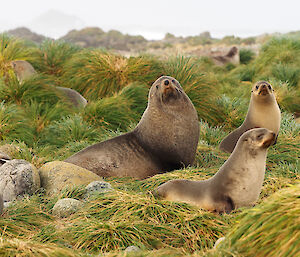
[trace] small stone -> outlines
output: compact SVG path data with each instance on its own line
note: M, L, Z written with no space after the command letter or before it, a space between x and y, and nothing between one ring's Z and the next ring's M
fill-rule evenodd
M106 193L114 190L110 184L110 183L103 181L94 181L92 182L86 186L86 189L87 193L85 193L89 196L92 195L96 193Z
M219 245L221 242L225 240L225 237L222 237L218 239L215 243L213 249L216 249Z
M78 200L70 198L65 198L57 201L52 210L53 214L62 218L67 217L74 213L83 206L83 203Z
M13 201L9 201L11 202L4 202L3 207L4 205L4 209L10 207L8 206L12 205Z
M138 247L133 245L134 246L130 246L125 249L125 252L137 252L142 250Z

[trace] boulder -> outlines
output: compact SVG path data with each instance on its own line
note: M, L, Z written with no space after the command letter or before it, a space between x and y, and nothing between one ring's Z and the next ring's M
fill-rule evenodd
M53 194L58 193L64 188L69 186L73 186L86 185L93 181L97 180L101 180L101 177L88 170L73 164L60 161L55 161L44 164L39 170L40 175L41 179L41 186L45 189L48 194Z
M78 200L70 198L65 198L57 201L53 208L52 213L57 216L62 218L67 217L74 213L83 206L83 203Z
M15 200L19 196L23 196L25 193L30 195L40 188L40 178L37 169L30 163L24 160L19 159L15 159L3 164L0 168L0 190L3 194L3 199L5 202Z
M94 181L92 182L86 186L86 196L89 196L100 193L106 193L111 191L114 190L110 184L110 183L103 181Z
M0 151L0 166L1 166L10 160L11 160L11 157L7 155L7 154Z

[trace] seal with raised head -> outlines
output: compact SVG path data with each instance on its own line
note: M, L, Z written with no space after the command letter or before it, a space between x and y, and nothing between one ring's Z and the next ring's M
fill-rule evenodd
M161 173L179 169L185 166L192 165L194 160L199 137L199 123L197 113L191 101L177 80L168 76L162 76L154 82L150 89L148 99L148 105L140 121L134 130L130 132L103 142L90 146L84 149L65 160L65 161L85 168L103 177L113 176L122 177L133 177L143 179Z
M280 127L281 113L274 94L274 90L268 82L264 81L258 81L253 87L251 93L251 97L247 115L242 125L238 128L225 137L220 144L220 149L226 152L232 152L239 138L244 132L253 128L266 128L276 133L276 139L279 132Z
M16 61L12 61L11 64L12 68L13 68L19 82L22 83L26 80L33 76L37 73L33 67L29 62L22 60L18 60ZM65 98L68 102L72 103L73 106L77 108L81 107L85 107L87 105L87 101L81 94L74 90L70 88L55 86L56 89L61 93L63 98Z
M255 204L259 197L264 179L266 165L267 149L275 141L275 133L265 128L257 128L245 132L240 138L235 149L228 159L214 176L206 180L201 181L181 180L171 180L159 186L153 193L162 198L169 200L189 203L211 211L215 211L220 213L224 212L228 213L237 208L245 206L251 206Z

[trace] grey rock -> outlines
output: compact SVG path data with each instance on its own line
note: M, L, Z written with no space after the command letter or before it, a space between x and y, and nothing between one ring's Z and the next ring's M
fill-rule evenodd
M138 247L133 245L134 246L130 246L125 249L125 252L137 252L142 250Z
M80 201L75 199L69 198L65 198L57 201L53 208L52 212L53 214L62 218L65 217L67 217L74 213L83 206L83 203Z
M22 196L26 194L30 195L40 188L40 178L37 169L33 165L28 162L24 160L15 159L8 162L4 164L0 167L0 192L3 192L3 200L6 202L11 201L17 199L18 196Z
M9 201L11 202L4 202L3 207L4 205L4 209L9 207L9 206L13 204L13 201Z
M90 183L86 186L86 192L87 190L86 196L90 196L94 194L101 193L106 193L114 190L110 184L110 183L103 181L94 181Z
M221 242L225 240L225 237L222 237L218 239L215 243L213 248L216 249L219 245Z
M1 166L7 162L11 160L11 158L5 153L0 151L0 166Z

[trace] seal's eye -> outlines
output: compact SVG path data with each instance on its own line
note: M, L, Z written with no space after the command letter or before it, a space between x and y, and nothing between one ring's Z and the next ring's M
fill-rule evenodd
M158 89L158 85L156 85L157 90Z
M263 134L261 134L257 136L257 139L261 139L263 136Z
M173 78L172 83L175 83L175 80Z
M256 89L260 88L258 87L260 86L256 85Z
M271 90L272 89L270 85L268 85L269 90Z

